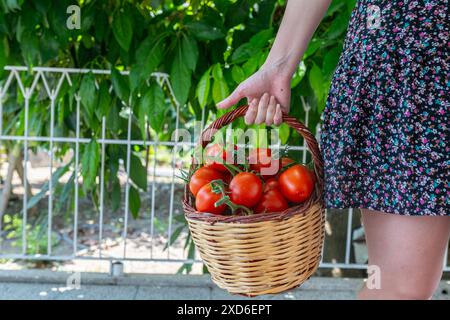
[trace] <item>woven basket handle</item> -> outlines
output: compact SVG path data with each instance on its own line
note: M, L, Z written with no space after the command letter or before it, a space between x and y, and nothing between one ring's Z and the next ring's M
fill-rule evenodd
M309 151L311 152L314 165L315 174L317 179L317 190L319 191L319 195L322 195L323 187L323 159L316 139L309 129L304 124L293 117L283 114L283 122L285 123L297 131L306 141ZM200 143L204 149L208 143L211 142L213 136L218 130L232 122L239 117L243 117L248 109L247 105L237 108L223 115L210 124L203 132L200 138Z

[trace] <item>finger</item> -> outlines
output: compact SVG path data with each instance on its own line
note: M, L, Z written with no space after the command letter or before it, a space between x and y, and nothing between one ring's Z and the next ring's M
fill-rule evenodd
M242 87L238 86L229 96L217 104L218 109L225 109L230 107L238 103L241 99L245 97L245 91Z
M282 113L281 106L278 104L277 103L276 110L274 118L274 123L277 127L278 126L282 123Z
M247 111L244 119L246 124L249 125L253 124L255 120L257 113L258 107L257 109L258 103L258 99L255 98L250 102L249 107Z
M266 119L265 121L267 126L269 126L273 124L274 122L274 117L276 110L276 99L272 99L273 97L270 100L269 105L267 110Z
M264 93L264 94L260 100L258 106L258 111L257 116L255 122L255 124L261 124L265 121L266 117L267 110L269 102L269 99L271 99L268 93Z

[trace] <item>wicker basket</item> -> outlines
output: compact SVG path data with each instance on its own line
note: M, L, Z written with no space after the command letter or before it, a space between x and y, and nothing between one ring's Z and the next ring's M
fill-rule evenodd
M194 199L186 185L183 203L185 214L192 237L202 259L211 275L213 282L230 293L251 296L279 293L298 286L307 280L316 270L320 262L323 245L325 216L323 201L323 164L321 154L316 139L307 127L292 117L284 115L283 121L303 136L312 155L317 181L315 190L308 201L279 213L265 213L246 216L223 216L197 212L194 207ZM216 120L203 132L200 142L204 148L211 140L216 130L229 124L235 119L244 115L248 106L242 106L228 113Z

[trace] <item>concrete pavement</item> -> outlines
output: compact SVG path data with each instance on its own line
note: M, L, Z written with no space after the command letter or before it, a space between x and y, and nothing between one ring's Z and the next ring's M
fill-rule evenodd
M54 272L46 270L0 270L0 299L5 300L13 299L40 300L93 300L97 299L120 300L142 300L165 299L177 300L196 299L250 299L241 296L231 295L214 285L207 275L169 275L137 274L115 277L102 273L88 273L74 274L62 272ZM253 299L298 300L329 300L354 299L357 291L363 284L362 279L332 278L325 278L313 277L300 288L281 294L258 297ZM442 281L439 289L434 298L449 300L450 281Z

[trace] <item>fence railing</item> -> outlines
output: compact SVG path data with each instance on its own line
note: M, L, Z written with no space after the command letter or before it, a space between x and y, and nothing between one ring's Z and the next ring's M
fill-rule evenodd
M20 144L23 151L23 194L21 212L22 235L16 235L16 242L20 243L19 247L12 247L8 245L5 232L0 233L0 258L13 259L62 261L78 259L86 259L116 261L173 262L181 263L199 262L198 258L187 259L186 250L181 244L174 247L170 237L179 226L179 222L175 221L175 216L183 213L179 210L181 199L180 187L182 182L178 177L180 168L179 152L194 147L194 142L183 141L133 140L131 136L132 110L127 114L128 128L126 139L112 139L106 137L106 116L101 117L101 138L96 140L101 145L100 162L100 192L97 199L98 207L88 224L81 222L80 205L84 200L80 198L80 145L89 143L92 139L80 136L80 93L75 94L76 121L74 135L65 137L55 135L55 107L61 87L65 82L72 87L71 77L76 74L110 75L110 70L77 69L37 67L6 66L4 80L0 79L0 143L7 141ZM44 253L30 253L28 243L30 234L35 226L28 226L28 209L29 201L27 192L30 173L29 144L36 142L48 143L49 164L45 181L48 185L47 199L48 205L46 220L42 225L46 226L46 249ZM144 193L145 204L144 208L145 214L139 220L141 224L137 228L146 233L145 250L140 249L132 254L127 244L131 239L130 232L130 204L130 156L135 145L151 148L151 163L147 168L148 189ZM51 178L55 171L55 158L54 149L56 144L69 144L74 156L73 173L73 212L69 212L71 226L66 225L55 227L54 197L55 183ZM116 144L126 146L126 164L123 169L125 188L124 192L125 200L122 212L108 215L109 221L105 221L106 210L105 201L105 147ZM23 135L9 135L4 133L4 102L13 86L23 96L24 124ZM49 102L49 136L30 136L29 128L30 124L29 111L32 97L45 93ZM341 218L347 220L345 252L342 261L322 261L320 268L334 268L365 269L367 264L351 261L352 245L354 241L353 210L349 209ZM176 113L175 128L179 128L180 106L173 94L168 75L163 73L152 74L160 86L166 86ZM97 248L93 249L79 241L80 231L93 226L98 244ZM54 237L56 231L63 228L72 230L55 240L63 241L71 248L54 252ZM104 244L106 238L120 241L120 251L110 252ZM290 150L302 152L305 161L307 152L306 145L290 147ZM304 123L308 126L310 109L308 105L303 103L305 115ZM25 84L21 75L32 72L33 80ZM107 235L105 229L115 224L116 231ZM158 164L163 156L170 165L162 166ZM202 128L205 124L205 109L203 109ZM53 89L47 78L52 77ZM159 205L169 202L167 208ZM445 270L450 272L450 267L446 265ZM320 127L315 129L319 136ZM0 232L2 225L3 217L0 221ZM125 70L122 75L129 75Z

